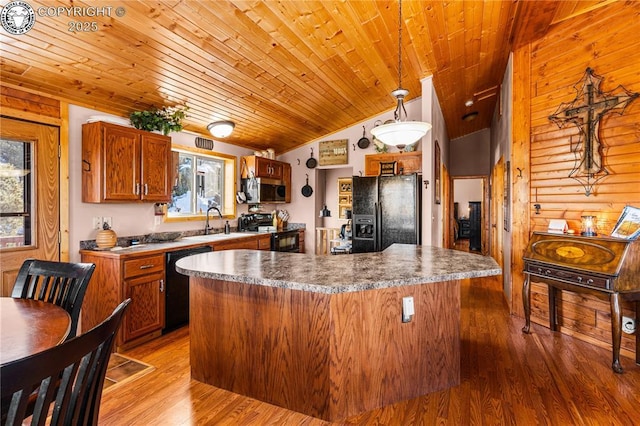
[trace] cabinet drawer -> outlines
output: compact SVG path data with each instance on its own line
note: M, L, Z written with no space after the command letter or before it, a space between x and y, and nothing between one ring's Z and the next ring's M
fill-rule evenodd
M589 274L577 271L569 271L532 264L526 264L526 271L534 275L551 279L556 279L560 281L573 283L579 286L590 287L595 287L608 290L610 289L610 279Z
M164 255L162 254L134 259L124 261L124 277L125 279L155 272L160 272L164 271Z

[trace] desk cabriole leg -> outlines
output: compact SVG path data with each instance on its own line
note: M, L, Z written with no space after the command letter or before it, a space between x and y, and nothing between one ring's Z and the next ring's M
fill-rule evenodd
M621 337L622 321L620 305L620 298L619 293L612 293L610 296L611 318L612 335L613 357L612 368L615 373L622 373L623 369L621 366L619 358L620 357Z
M638 330L638 324L640 321L640 301L639 299L636 303L636 364L640 365L640 330Z
M525 278L523 286L523 294L522 292L524 310L525 318L525 326L521 329L525 333L530 333L530 274L525 273Z

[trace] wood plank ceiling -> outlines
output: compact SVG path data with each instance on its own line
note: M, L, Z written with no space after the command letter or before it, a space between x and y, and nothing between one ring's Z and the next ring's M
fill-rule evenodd
M236 130L225 142L254 149L274 148L281 153L394 108L395 104L390 92L398 87L398 0L245 1L235 0L200 1L186 0L108 2L104 1L28 1L36 12L36 24L25 35L12 35L0 29L0 77L3 84L31 89L75 104L126 117L131 111L163 106L184 105L189 106L185 129L207 134L206 127L213 120L228 119L236 122ZM509 54L514 44L526 43L542 36L550 25L612 1L431 1L403 0L402 86L410 91L409 100L421 95L420 79L432 75L451 139L489 127ZM90 6L111 6L110 16L73 17L50 8L60 6L75 6L86 12ZM97 23L97 31L73 31L73 22ZM479 111L477 120L462 122L461 117L470 111ZM476 102L469 108L464 105L469 98ZM116 7L125 13L117 17Z

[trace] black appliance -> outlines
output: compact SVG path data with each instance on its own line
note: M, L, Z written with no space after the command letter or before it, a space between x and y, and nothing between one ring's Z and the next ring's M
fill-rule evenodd
M187 324L189 320L189 277L176 271L175 265L178 260L187 256L202 253L211 252L212 248L209 246L200 247L168 252L166 254L166 271L165 316L165 326L162 333L166 333Z
M300 252L299 239L299 234L298 230L292 230L290 231L281 231L272 233L271 238L271 251L286 252Z
M473 251L481 251L481 239L482 235L481 216L481 202L469 202L469 249Z
M277 180L261 178L253 178L249 179L241 179L241 190L245 193L248 204L269 203L284 203L286 196L286 186L281 181Z
M352 249L354 253L382 251L393 243L416 244L421 244L421 175L414 174L390 176L368 177L353 176L352 184Z
M272 226L273 222L273 217L271 214L257 213L251 213L247 214L242 214L238 219L238 224L237 228L239 232L247 231L254 232L258 232L260 227L267 226Z

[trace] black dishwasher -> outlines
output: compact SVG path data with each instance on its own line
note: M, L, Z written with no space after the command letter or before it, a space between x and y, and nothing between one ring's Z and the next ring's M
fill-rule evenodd
M166 252L166 277L165 310L165 327L162 333L166 333L176 329L188 323L189 319L189 277L176 271L175 265L178 260L187 256L202 253L211 252L212 248L209 246Z

